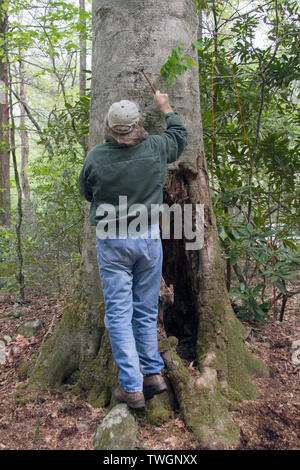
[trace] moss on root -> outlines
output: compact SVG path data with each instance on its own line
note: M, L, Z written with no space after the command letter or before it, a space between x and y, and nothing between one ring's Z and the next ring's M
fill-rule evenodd
M168 377L171 383L183 417L187 427L194 434L201 439L202 444L208 447L215 447L236 444L239 438L239 428L232 421L228 412L228 402L222 393L220 385L216 377L215 381L211 381L212 373L210 376L210 381L206 383L200 381L197 386L197 379L191 376L174 349L171 349L163 354L167 369Z
M13 394L15 402L18 405L23 406L30 402L34 402L36 399L37 393L34 391L29 389L28 387L28 383L26 382L22 382L17 385L15 392Z
M194 411L188 410L187 413L189 425L194 434L200 438L202 443L208 447L213 448L222 445L226 446L229 445L237 444L240 435L239 428L231 419L228 410L228 403L221 392L218 382L214 391L201 389L196 392L196 401ZM195 413L195 407L197 411Z
M230 387L244 399L252 399L257 397L260 394L250 379L252 375L267 377L269 373L267 366L245 347L242 338L242 326L238 319L234 318L226 324L224 328L227 340L227 345L225 353L227 364L227 379Z
M82 302L78 302L77 304L65 307L62 319L54 333L42 346L40 350L39 355L30 373L29 387L34 388L38 388L44 390L50 387L57 387L78 368L79 360L78 333L81 319L84 314L84 306Z
M166 338L159 338L158 347L159 353L161 354L173 348L176 348L178 344L178 339L174 336L170 336Z
M251 379L251 375L264 376L268 376L268 369L265 364L248 351L242 339L244 327L234 314L229 303L222 302L220 298L216 298L211 304L214 311L213 316L216 320L205 321L205 328L201 324L201 329L198 337L197 346L197 356L201 371L208 355L213 352L215 359L211 364L217 371L219 377L228 384L228 389L231 389L230 398L235 397L239 400L256 398L259 394ZM224 396L228 395L223 387Z
M18 377L21 381L25 381L30 375L34 367L35 363L37 359L38 353L34 353L29 360L21 364L18 369Z
M149 423L156 426L160 426L170 420L172 413L172 408L170 402L169 397L167 393L163 393L155 396L146 402L146 418Z
M53 335L45 341L40 350L37 358L30 362L28 365L24 364L20 370L21 377L29 376L29 382L28 386L33 389L45 390L49 388L58 387L77 371L83 371L81 380L84 384L83 388L86 390L92 387L94 382L91 377L88 384L88 375L85 371L85 364L94 359L91 352L89 357L88 347L82 347L82 343L89 340L90 331L99 331L99 343L103 328L104 306L103 302L98 302L100 303L92 308L96 310L94 314L84 295L80 289L76 293L77 297L69 304L65 303L63 310L63 316ZM72 378L74 383L75 377Z
M253 399L260 394L252 382L251 375L268 376L268 368L247 349L243 341L244 326L236 317L232 309L226 292L221 290L218 295L216 294L211 298L202 298L203 303L206 307L200 318L196 351L199 367L200 377L195 379L196 393L195 401L192 405L193 413L188 410L184 410L186 422L194 433L199 436L203 444L207 443L211 446L222 444L226 445L236 443L239 437L239 428L232 422L228 410L235 408L236 404L244 399ZM222 285L221 281L216 280L216 285ZM212 377L216 379L214 384Z
M254 375L258 377L269 377L270 373L269 368L258 358L252 353L248 350L246 348L245 353L245 360L249 373Z
M102 337L101 346L97 356L80 364L80 375L72 390L76 394L84 395L94 407L100 407L107 406L110 402L112 390L117 384L117 368L114 362L112 354L107 331L105 331Z

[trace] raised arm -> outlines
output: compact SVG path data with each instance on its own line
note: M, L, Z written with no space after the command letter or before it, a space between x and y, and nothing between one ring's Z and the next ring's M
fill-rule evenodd
M165 116L167 127L167 129L159 135L152 136L154 143L159 146L159 150L162 158L166 160L166 163L171 163L178 159L185 147L187 142L187 129L186 129L177 113L175 113L170 105L168 94L164 94L157 91L154 96L154 100L157 106Z

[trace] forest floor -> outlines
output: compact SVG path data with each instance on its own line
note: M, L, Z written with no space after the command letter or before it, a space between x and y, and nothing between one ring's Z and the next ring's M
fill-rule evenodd
M92 450L95 432L107 412L103 409L95 409L86 401L72 394L68 386L62 391L52 391L40 394L36 402L19 403L15 395L16 387L20 382L18 375L18 367L32 355L40 346L46 335L51 334L61 316L62 301L52 298L31 296L30 303L21 306L15 303L14 296L0 296L0 346L2 353L0 360L0 450L47 449L56 450L63 449L78 450L83 449ZM299 450L300 390L299 376L300 366L293 364L291 344L300 338L299 295L289 299L283 323L278 322L270 315L264 325L247 323L249 333L246 339L247 347L265 362L270 367L270 378L253 379L261 393L258 399L251 401L244 401L232 412L233 418L240 426L241 430L240 444L234 449L250 449ZM188 450L201 448L198 439L187 430L179 414L174 413L173 418L167 423L159 427L149 425L143 417L139 419L139 428L135 449L162 450ZM17 333L17 329L22 323L37 319L41 320L42 328L37 335L27 339Z

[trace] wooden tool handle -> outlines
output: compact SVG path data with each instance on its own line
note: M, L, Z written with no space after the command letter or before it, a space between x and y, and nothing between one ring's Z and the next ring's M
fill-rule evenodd
M155 88L146 74L142 68L140 71L143 75L146 80L150 86L152 90L153 94L157 93L156 92L156 89Z

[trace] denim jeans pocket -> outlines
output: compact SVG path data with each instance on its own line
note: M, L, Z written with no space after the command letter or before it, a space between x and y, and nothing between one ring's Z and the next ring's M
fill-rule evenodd
M159 236L158 237L146 239L147 247L148 247L148 251L151 262L155 263L158 259L160 255L161 249L161 240Z
M126 251L126 239L106 239L102 240L98 239L97 241L99 256L103 258L103 260L109 263L117 263L124 259L124 255Z

